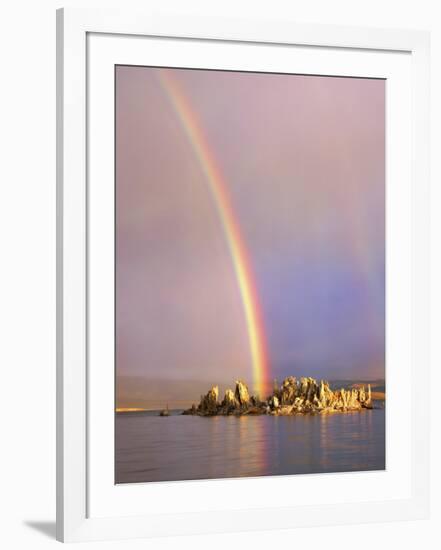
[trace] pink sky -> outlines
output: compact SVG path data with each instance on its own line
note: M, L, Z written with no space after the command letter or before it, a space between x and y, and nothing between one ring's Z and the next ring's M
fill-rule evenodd
M251 260L262 305L272 376L280 379L289 374L333 378L371 378L384 377L384 224L385 179L384 140L385 82L381 80L240 73L194 70L174 70L174 77L192 107L229 188L234 208ZM142 67L117 67L116 199L117 278L116 289L117 382L120 405L146 406L162 393L175 393L178 386L189 397L188 381L196 385L233 383L238 376L251 383L250 358L244 317L225 237L199 163L154 69Z

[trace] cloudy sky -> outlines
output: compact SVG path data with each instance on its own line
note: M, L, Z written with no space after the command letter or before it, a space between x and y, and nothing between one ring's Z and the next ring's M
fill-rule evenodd
M379 80L173 69L171 77L199 126L205 142L223 178L248 256L261 309L269 378L280 379L290 374L329 378L370 379L384 377L385 231L385 81ZM163 84L159 69L143 67L118 67L116 74L116 358L118 406L154 406L163 400L198 400L201 388L217 382L223 387L241 376L252 386L253 380L247 326L236 276L223 227L200 160Z

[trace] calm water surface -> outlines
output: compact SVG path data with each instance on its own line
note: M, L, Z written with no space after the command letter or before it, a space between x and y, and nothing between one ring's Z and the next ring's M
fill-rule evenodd
M275 475L371 470L381 470L385 468L385 413L384 408L346 414L291 416L196 417L173 414L169 417L158 417L156 413L119 414L116 418L116 482L119 483Z

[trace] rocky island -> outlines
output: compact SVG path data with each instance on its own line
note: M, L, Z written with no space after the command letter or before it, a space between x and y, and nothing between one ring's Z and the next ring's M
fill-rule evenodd
M366 390L364 386L355 388L331 390L329 382L322 380L318 383L315 379L308 377L303 377L298 380L290 375L279 387L276 382L272 393L265 401L250 394L247 385L241 380L236 381L235 390L227 389L223 399L219 401L219 386L213 386L206 395L201 396L200 402L197 406L193 404L191 408L183 411L184 415L210 416L223 415L239 415L265 414L269 415L320 414L357 411L373 408L370 383Z

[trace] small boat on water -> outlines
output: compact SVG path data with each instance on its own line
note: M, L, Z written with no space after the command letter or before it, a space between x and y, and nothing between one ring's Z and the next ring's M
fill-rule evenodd
M168 403L166 406L166 409L161 410L159 414L159 416L163 417L167 417L171 415L170 414L168 407Z

